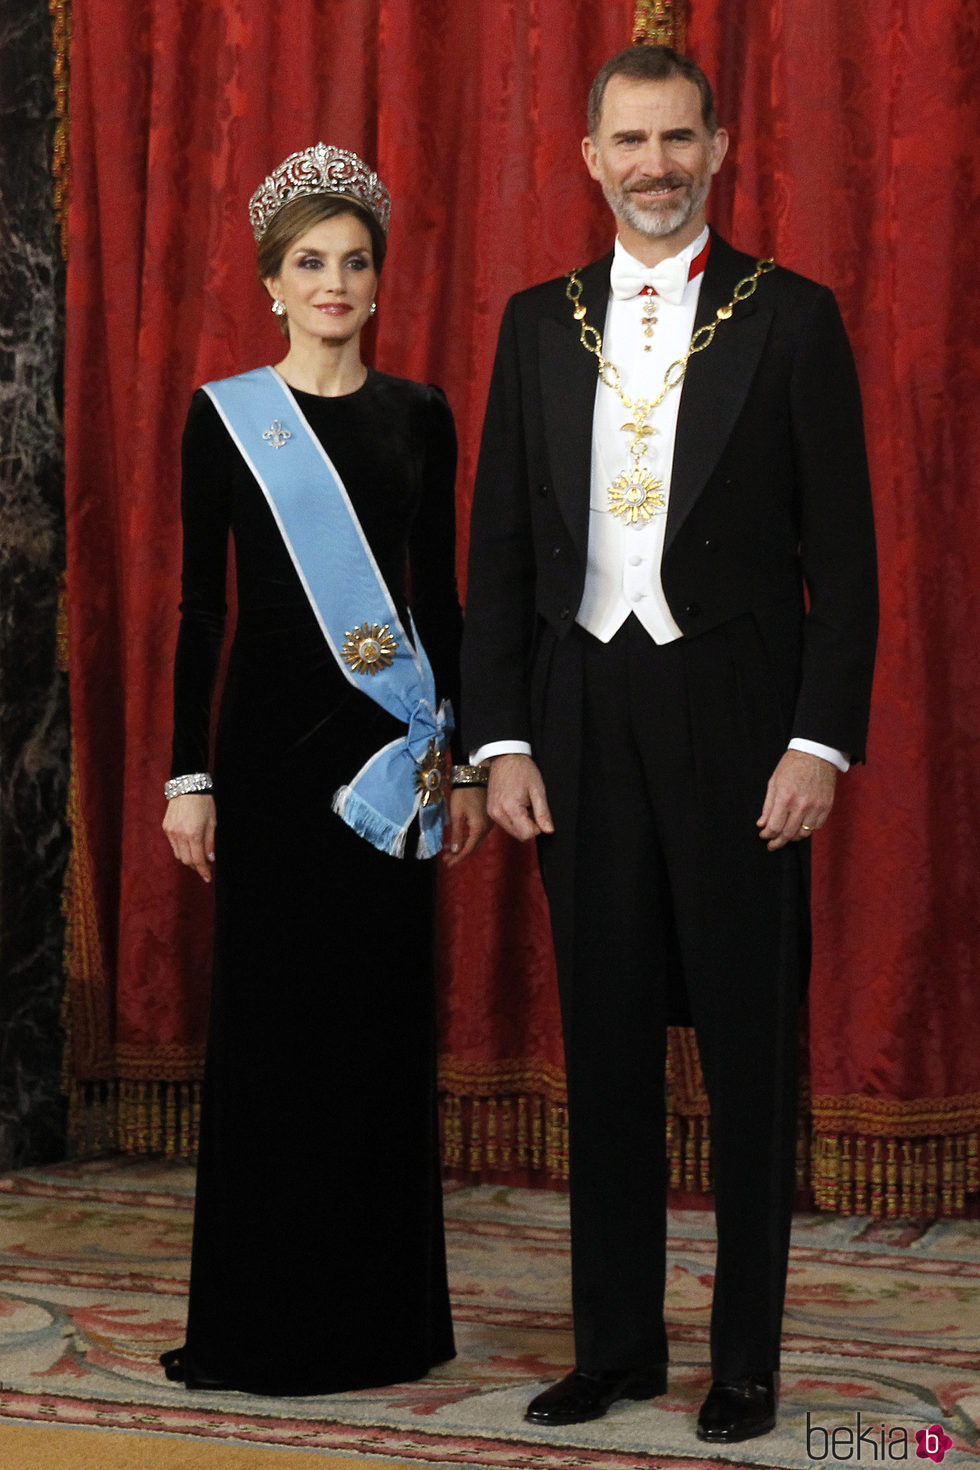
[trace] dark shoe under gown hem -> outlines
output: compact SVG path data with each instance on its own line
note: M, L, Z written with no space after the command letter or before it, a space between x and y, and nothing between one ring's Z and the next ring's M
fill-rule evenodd
M454 1345L441 1356L428 1361L390 1360L386 1366L382 1359L372 1364L369 1371L332 1374L291 1375L280 1380L247 1370L201 1373L191 1358L185 1345L161 1354L159 1360L169 1380L183 1383L186 1389L205 1392L240 1392L258 1396L281 1398L294 1397L317 1397L340 1393L389 1387L422 1379L434 1368L456 1357Z

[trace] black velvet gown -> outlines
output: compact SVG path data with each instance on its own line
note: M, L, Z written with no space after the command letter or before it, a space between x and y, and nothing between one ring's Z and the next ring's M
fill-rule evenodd
M184 1372L188 1386L220 1385L271 1395L320 1394L416 1379L454 1354L445 1262L435 1114L432 894L435 860L417 861L413 828L404 860L379 853L331 811L332 793L404 727L341 675L318 627L269 508L206 394L192 400L183 449L184 576L175 683L174 775L207 770L210 704L223 634L228 533L234 540L239 614L221 708L213 770L217 811L215 957ZM295 395L343 480L401 616L409 602L443 697L455 697L461 621L454 575L455 438L450 410L441 391L371 371L362 389L340 398Z

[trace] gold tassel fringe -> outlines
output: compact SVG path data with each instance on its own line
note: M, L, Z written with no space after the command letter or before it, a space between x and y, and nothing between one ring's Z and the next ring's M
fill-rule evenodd
M817 1210L879 1219L957 1217L965 1213L971 1197L980 1192L980 1133L975 1130L953 1136L918 1138L811 1135L806 1119L801 1118L797 1154L797 1182L800 1189L811 1187ZM467 1097L441 1094L442 1164L451 1174L472 1179L519 1175L525 1182L559 1189L567 1186L569 1173L567 1112L563 1102L544 1094ZM72 1157L115 1152L193 1160L197 1152L200 1117L200 1082L135 1081L71 1082L69 1090L69 1134ZM692 1195L711 1193L709 1119L669 1112L666 1139L671 1187Z
M453 1174L471 1177L506 1174L527 1176L529 1181L561 1186L568 1182L568 1137L565 1105L541 1094L479 1097L461 1097L444 1092L440 1098L443 1166Z
M69 1144L72 1157L89 1157L101 1154L154 1155L192 1161L197 1155L200 1117L200 1082L132 1081L115 1079L110 1081L73 1082L69 1090Z
M819 1210L844 1214L868 1215L879 1219L963 1216L968 1198L980 1191L980 1131L974 1129L952 1135L920 1137L870 1137L851 1134L815 1135L812 1182L815 1205Z

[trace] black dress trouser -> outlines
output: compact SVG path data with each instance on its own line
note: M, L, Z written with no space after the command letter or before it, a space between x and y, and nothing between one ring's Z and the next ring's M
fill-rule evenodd
M576 627L555 658L546 698L580 710L581 754L576 798L547 762L561 759L558 742L542 741L543 765L557 831L539 844L556 940L569 1092L573 1301L577 1365L582 1369L643 1368L667 1361L664 1309L666 1236L665 1057L669 996L682 983L695 1027L711 1109L711 1169L719 1240L710 1335L713 1377L730 1380L777 1368L795 1169L798 1015L808 937L802 855L798 844L770 854L756 827L768 778L785 746L788 714L751 616L699 637L658 646L632 617L606 645Z

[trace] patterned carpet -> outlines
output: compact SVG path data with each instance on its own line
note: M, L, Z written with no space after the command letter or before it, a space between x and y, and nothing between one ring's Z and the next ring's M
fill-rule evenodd
M707 1330L713 1250L710 1214L691 1211L672 1215L668 1309L672 1349L670 1394L649 1403L616 1405L602 1421L557 1432L527 1426L522 1417L528 1397L571 1365L566 1199L550 1193L489 1187L448 1189L448 1234L459 1357L418 1384L314 1399L260 1400L237 1394L193 1394L167 1382L155 1362L159 1351L181 1340L194 1180L190 1169L156 1162L105 1160L20 1173L0 1181L0 1458L3 1426L34 1424L133 1431L214 1444L266 1446L324 1456L372 1457L423 1466L477 1467L481 1470L605 1470L733 1464L790 1467L921 1460L930 1448L948 1465L980 1462L980 1222L880 1223L830 1217L801 1217L796 1222L790 1270L779 1424L776 1433L717 1456L695 1439L692 1421L707 1385Z

